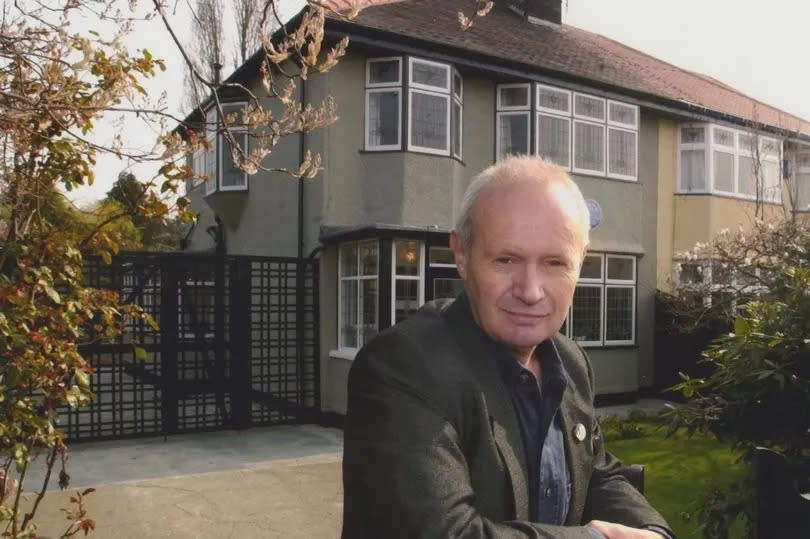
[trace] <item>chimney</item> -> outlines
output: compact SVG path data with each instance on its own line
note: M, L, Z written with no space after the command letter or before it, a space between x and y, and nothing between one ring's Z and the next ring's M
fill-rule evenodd
M547 23L551 23L557 25L561 25L562 0L513 0L511 3L512 7L518 11L522 12L529 22L542 24Z

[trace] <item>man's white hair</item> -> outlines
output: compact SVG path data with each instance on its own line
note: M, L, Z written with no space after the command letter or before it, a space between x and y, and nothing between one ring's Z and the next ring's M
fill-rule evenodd
M590 215L582 193L577 185L562 168L544 159L528 156L511 156L485 169L473 179L463 195L456 222L455 230L465 252L469 252L472 246L474 225L473 220L474 208L482 192L488 186L495 183L510 183L535 182L541 185L560 185L571 194L574 204L575 218L580 226L585 245L589 242Z

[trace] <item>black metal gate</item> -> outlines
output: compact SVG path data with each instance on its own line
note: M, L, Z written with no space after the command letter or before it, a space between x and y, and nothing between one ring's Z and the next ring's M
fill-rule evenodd
M142 320L129 320L120 343L83 345L81 352L94 368L90 386L97 397L91 405L78 409L61 409L59 424L70 440L94 440L316 421L319 408L318 293L318 261L309 259L213 255L133 253L118 255L109 266L94 257L86 261L85 275L88 285L119 291L123 301L139 304L160 323L158 331ZM136 346L146 351L145 357L138 357Z

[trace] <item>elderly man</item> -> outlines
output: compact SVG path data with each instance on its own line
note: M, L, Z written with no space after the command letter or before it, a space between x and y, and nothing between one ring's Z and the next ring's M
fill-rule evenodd
M593 381L590 366L582 348L558 333L569 309L588 242L589 214L577 185L560 168L532 157L512 157L484 170L470 185L463 199L457 225L450 238L459 273L465 281L465 293L452 302L428 304L411 318L374 338L358 355L350 372L344 455L344 538L486 537L511 538L656 538L672 536L664 520L620 474L617 460L605 452L593 406Z

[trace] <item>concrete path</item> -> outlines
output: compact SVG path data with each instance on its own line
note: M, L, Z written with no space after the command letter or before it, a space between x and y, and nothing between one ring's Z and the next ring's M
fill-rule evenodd
M41 538L58 538L70 523L60 509L70 507L69 497L76 490L91 486L97 490L86 498L86 508L98 527L91 537L119 539L152 538L305 538L309 539L336 538L340 533L343 500L341 466L343 431L309 425L259 428L242 431L228 431L135 440L74 444L70 448L68 471L72 477L71 489L62 493L56 489L55 480L40 507L37 519ZM663 407L663 400L643 399L634 404L599 408L598 415L625 415L632 409L657 410ZM36 462L27 481L28 489L33 490L43 477L42 462Z
M73 478L70 491L48 491L38 511L39 534L44 538L58 537L70 523L59 509L71 506L68 499L75 489L93 485L97 490L86 497L86 508L98 526L91 537L120 539L149 538L327 538L339 536L342 508L341 456L343 435L340 430L309 426L283 426L170 437L164 442L162 438L72 445L68 471Z

